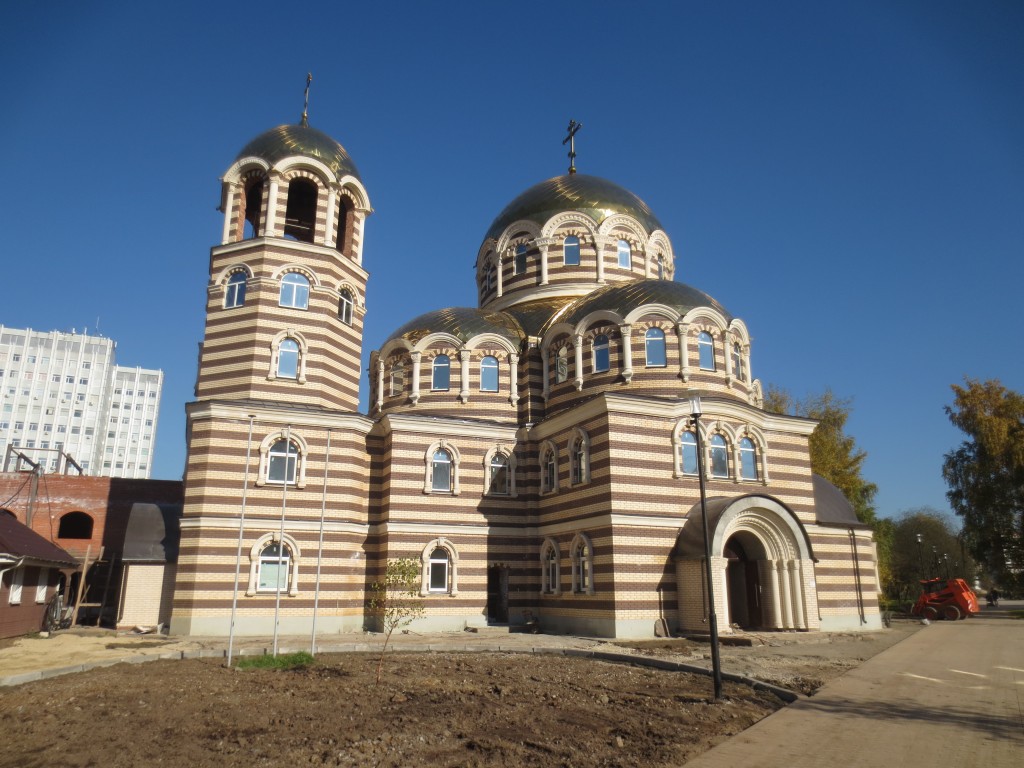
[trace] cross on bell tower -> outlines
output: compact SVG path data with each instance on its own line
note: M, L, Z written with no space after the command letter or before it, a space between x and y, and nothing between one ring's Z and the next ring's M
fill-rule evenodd
M570 150L568 154L570 161L570 166L568 170L568 174L576 174L576 169L574 163L576 155L574 144L574 137L582 125L574 120L570 120L567 128L568 134L562 142L563 146L568 142L570 146Z

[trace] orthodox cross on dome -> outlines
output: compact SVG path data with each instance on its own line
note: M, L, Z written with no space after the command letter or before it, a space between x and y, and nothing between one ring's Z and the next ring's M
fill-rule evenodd
M574 120L570 120L567 128L568 134L566 138L562 141L563 147L566 143L570 143L570 150L568 154L570 161L569 174L576 174L576 169L574 163L576 155L574 144L574 139L575 135L582 126L582 124L578 123Z
M312 77L311 73L307 73L307 78L305 90L304 105L301 121L301 125L308 128L308 109L310 86L312 81Z

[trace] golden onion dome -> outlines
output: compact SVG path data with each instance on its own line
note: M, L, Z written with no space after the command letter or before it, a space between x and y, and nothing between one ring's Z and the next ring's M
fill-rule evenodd
M491 333L506 339L517 346L525 339L526 334L515 318L507 313L464 307L453 307L425 313L410 321L388 336L389 340L401 338L413 344L430 335L440 333L451 335L461 342L465 342L480 334Z
M236 160L253 156L258 157L268 162L271 166L288 157L299 156L317 159L326 165L339 177L350 175L360 179L359 174L352 159L342 145L323 132L309 126L300 125L282 125L261 134L249 142L238 155Z
M663 227L647 205L633 193L614 183L599 177L576 173L559 176L541 182L526 190L505 207L492 223L485 238L498 238L507 227L518 220L528 220L542 225L553 216L563 211L577 211L587 214L599 224L612 215L625 214L637 220L648 233Z

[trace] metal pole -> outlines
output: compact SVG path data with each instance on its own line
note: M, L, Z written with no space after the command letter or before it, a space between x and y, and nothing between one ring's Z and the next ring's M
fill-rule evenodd
M290 425L285 429L284 438L286 443L285 452L284 475L282 489L282 505L278 546L279 553L278 558L278 566L276 575L275 604L275 618L273 636L273 649L272 654L275 658L278 653L279 624L281 589L281 569L284 563L284 544L283 540L285 524L287 491L289 481L290 447ZM296 475L298 471L298 455L295 467ZM286 572L285 577L286 584L289 578ZM289 567L291 567L291 558L289 558Z
M311 636L311 655L315 656L316 650L316 633L321 572L326 506L331 440L332 431L328 428L325 454L324 473L318 551L314 596L314 603Z
M699 420L700 413L692 413L693 418L696 444L703 534L705 573L707 588L709 611L708 617L711 643L714 690L714 701L720 700L722 696L722 679L717 618L715 606L708 525L706 506L706 497L703 452Z
M247 500L247 491L249 484L249 477L251 457L251 445L254 420L254 416L249 414L249 424L245 468L245 474L243 484L241 504L241 513L239 521L239 531L236 555L236 563L231 613L229 629L229 640L227 652L227 666L231 666L233 654L233 643L236 619L241 556L243 542L244 528Z

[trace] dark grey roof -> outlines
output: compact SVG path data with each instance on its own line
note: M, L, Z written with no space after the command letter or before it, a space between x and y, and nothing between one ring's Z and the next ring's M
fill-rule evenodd
M845 527L864 528L869 527L859 521L854 509L850 503L839 489L821 476L815 474L812 477L816 519L819 524L830 525L840 525Z
M0 513L0 553L19 558L24 557L34 561L72 566L76 562L74 557L59 546L50 542L9 514Z
M151 503L136 502L132 505L126 530L123 554L123 560L129 562L177 562L180 539L180 521L182 514L182 505L159 505Z
M263 133L251 140L241 151L235 160L250 156L259 157L267 161L272 166L284 158L298 155L318 159L332 169L338 176L351 175L360 178L354 163L342 145L326 134L307 125L282 125Z
M607 218L616 214L626 214L636 219L649 234L663 227L647 205L633 193L610 181L599 177L582 174L567 174L543 181L531 187L519 195L498 214L484 238L498 238L507 226L518 220L529 220L541 225L558 213L565 211L577 211L587 214L599 224Z

